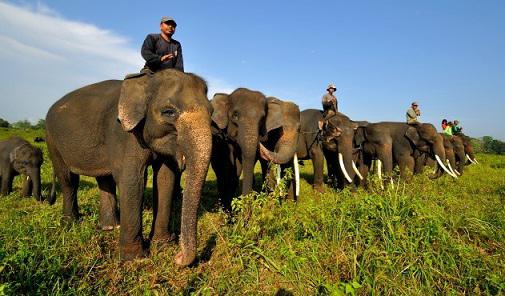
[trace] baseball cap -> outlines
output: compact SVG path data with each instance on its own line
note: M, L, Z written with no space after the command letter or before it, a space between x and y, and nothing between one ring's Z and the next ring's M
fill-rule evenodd
M160 21L160 23L173 22L177 27L177 24L174 18L166 16L163 16Z

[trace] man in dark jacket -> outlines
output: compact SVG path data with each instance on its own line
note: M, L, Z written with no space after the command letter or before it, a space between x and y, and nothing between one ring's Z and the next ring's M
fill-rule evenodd
M160 34L151 34L147 35L142 46L141 53L142 56L146 61L145 65L141 72L149 71L154 72L164 69L170 68L174 68L184 72L182 49L180 42L171 38L175 32L177 24L173 18L169 17L162 17L160 24Z

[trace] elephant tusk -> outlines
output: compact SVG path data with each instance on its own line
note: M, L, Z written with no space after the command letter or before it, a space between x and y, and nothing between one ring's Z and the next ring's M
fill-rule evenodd
M447 166L449 169L453 174L453 175L457 175L456 174L450 163L448 159L446 159Z
M341 153L339 153L338 158L339 158L339 162L341 169L341 170L344 175L346 179L349 183L352 183L352 180L348 174L344 165L343 156Z
M295 181L295 196L298 197L300 192L300 180L299 167L297 154L295 152L293 160L294 165Z
M362 175L360 173L356 166L355 162L353 161L352 160L352 165L353 169L357 175L360 179L361 180L363 180L364 179Z
M26 176L26 180L29 181L30 179L30 177L28 176Z
M469 160L471 164L477 164L476 159L474 160L471 159L467 153L466 156L468 160Z
M276 169L276 183L279 184L281 179L281 166L277 164L275 165Z
M384 188L382 181L382 163L380 159L377 159L377 170L380 183L381 187L381 189L385 189Z
M479 164L479 163L476 158L474 158L474 162L477 164Z
M459 170L458 172L455 168L454 171L458 176L462 176L461 175L459 172Z
M442 168L445 172L446 172L451 176L455 178L457 178L457 176L455 176L452 172L447 169L447 168L443 163L438 155L435 155L435 157L438 163Z

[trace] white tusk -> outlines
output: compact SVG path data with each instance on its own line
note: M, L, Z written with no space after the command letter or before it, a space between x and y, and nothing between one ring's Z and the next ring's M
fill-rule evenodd
M456 174L450 163L450 162L447 158L446 160L447 166L449 169L453 174L453 175L457 175Z
M30 177L28 176L26 176L26 180L29 181Z
M474 162L477 164L479 164L479 163L476 158L474 158Z
M380 159L377 159L377 169L379 180L383 181L382 180L382 163Z
M300 191L300 180L299 167L297 154L295 152L293 160L294 164L295 182L295 196L297 196L298 198Z
M450 175L455 178L457 178L457 176L455 176L452 172L447 169L447 168L443 163L438 155L435 155L435 157L438 163L442 168L442 169Z
M275 165L276 169L276 183L279 184L281 179L281 166L278 164Z
M454 171L458 176L462 176L461 175L459 172L459 170L458 172L455 168Z
M339 157L339 161L341 169L342 172L349 183L352 183L352 180L348 174L344 165L343 156L340 152L338 156Z
M381 189L385 189L384 188L382 180L382 163L380 159L377 159L377 168L379 180L381 188Z
M472 160L469 156L470 155L466 154L467 159L469 160L471 164L477 164L476 160Z
M352 165L353 169L357 175L360 179L361 180L363 180L364 179L362 175L360 173L356 166L355 162L353 161L352 160Z

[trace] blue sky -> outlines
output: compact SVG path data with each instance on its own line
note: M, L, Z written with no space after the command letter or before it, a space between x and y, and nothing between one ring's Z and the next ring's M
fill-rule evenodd
M146 34L158 31L159 20L162 15L172 16L179 22L175 38L182 43L186 70L202 75L210 84L210 97L217 91L230 91L241 86L262 91L269 95L296 102L302 108L320 108L320 100L329 81L337 84L340 110L356 120L381 121L403 121L406 109L413 100L419 101L422 114L421 120L439 125L442 118L461 120L467 134L474 136L488 135L505 140L505 1L234 1L152 1L147 5L140 2L110 1L0 1L0 62L4 67L0 74L0 117L11 120L43 118L49 106L67 92L84 85L106 79L121 79L126 73L138 71L143 62L138 52Z

